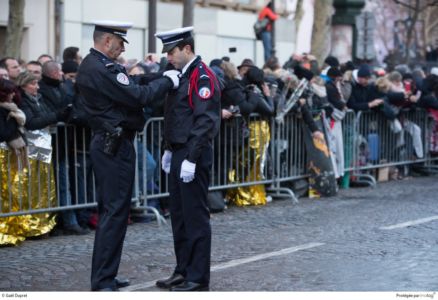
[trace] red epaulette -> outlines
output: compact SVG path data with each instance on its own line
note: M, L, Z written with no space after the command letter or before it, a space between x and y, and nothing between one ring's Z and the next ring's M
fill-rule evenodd
M215 81L219 88L219 83L213 71L206 66L204 62L201 62L201 66L197 67L193 72L190 77L189 84L189 104L192 109L194 109L193 101L192 100L193 90L195 90L197 96L203 99L207 100L211 98L214 94L215 90ZM200 77L200 73L199 69L203 68L209 78L210 85L210 89L206 88L201 88L198 92L198 81Z

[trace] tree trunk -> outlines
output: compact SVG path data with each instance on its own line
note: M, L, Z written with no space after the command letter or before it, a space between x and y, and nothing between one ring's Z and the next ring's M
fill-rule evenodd
M438 14L438 6L434 6L425 10L424 15L425 13L424 24L424 30L425 42L426 46L438 46L438 45L434 45L436 37L438 36L438 20L436 17Z
M298 0L296 6L295 14L294 19L296 25L295 28L295 39L296 39L295 43L298 43L297 38L299 30L300 24L304 14L303 5L303 0Z
M193 26L194 22L194 10L195 0L184 0L183 9L183 27L192 26Z
M24 22L24 14L25 0L9 0L9 11L8 26L6 31L6 35L5 44L3 50L3 56L10 56L16 58L20 58L20 53L23 34Z
M331 20L333 13L333 0L315 0L314 13L314 23L312 33L311 48L311 52L318 60L318 64L321 65L325 58L329 54L331 47Z
M420 0L416 0L415 3L415 8L413 11L413 15L411 19L411 23L407 29L406 50L405 57L405 62L409 64L411 59L410 51L412 46L412 39L415 33L414 31L417 22L420 9Z

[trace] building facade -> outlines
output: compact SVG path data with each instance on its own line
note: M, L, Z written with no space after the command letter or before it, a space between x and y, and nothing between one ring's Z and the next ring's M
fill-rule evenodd
M133 23L133 27L128 33L129 43L123 56L127 59L142 59L148 52L148 0L26 0L25 13L25 28L21 53L24 60L36 59L41 53L47 53L59 58L61 49L70 46L76 46L80 48L82 55L86 54L92 45L93 20L106 20L129 21ZM263 0L228 0L223 1L209 0L198 0L195 5L194 18L196 50L207 62L216 57L229 56L233 62L239 63L245 58L253 58L259 66L263 64L263 49L261 41L255 39L252 27L257 17L258 12L267 2ZM296 44L300 45L300 52L310 49L311 27L308 19L305 27L301 25L303 33L296 34L294 20L288 17L296 4L296 0L286 1L277 0L275 5L281 17L276 23L276 54L281 62L286 61L296 49ZM157 31L163 31L178 27L182 25L183 7L182 1L157 1ZM0 0L0 43L4 41L8 16L8 0ZM308 6L312 9L313 0L307 0ZM161 50L161 43L157 41L157 50ZM236 52L228 52L231 47L236 48ZM296 36L300 36L300 41L296 42Z

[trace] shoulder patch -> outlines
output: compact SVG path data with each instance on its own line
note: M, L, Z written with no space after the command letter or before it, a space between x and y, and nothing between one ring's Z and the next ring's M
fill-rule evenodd
M206 87L201 87L198 91L198 95L201 97L199 98L206 99L210 98L211 94L211 92L210 88Z
M128 76L121 72L117 74L117 81L122 84L125 85L129 85L129 80Z

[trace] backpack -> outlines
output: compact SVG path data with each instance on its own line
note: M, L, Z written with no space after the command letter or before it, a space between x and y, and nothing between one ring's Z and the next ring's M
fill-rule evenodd
M266 30L268 23L269 25L269 19L267 18L265 18L261 20L257 19L257 20L253 26L255 35L256 35L257 40L261 40L261 33Z

